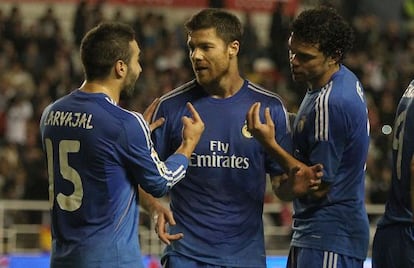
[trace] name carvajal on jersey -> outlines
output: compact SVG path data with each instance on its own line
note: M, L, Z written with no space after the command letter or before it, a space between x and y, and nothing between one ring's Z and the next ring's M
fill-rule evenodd
M50 110L44 120L44 125L56 126L61 127L70 127L74 128L93 129L92 120L92 114L78 112L66 111L56 111Z

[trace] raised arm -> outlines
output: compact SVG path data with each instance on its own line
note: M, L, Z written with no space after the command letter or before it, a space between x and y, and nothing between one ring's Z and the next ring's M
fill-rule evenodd
M169 234L167 231L167 225L175 225L175 221L171 210L167 208L156 198L146 192L140 187L139 188L140 205L148 211L155 224L155 230L160 240L169 245L171 241L180 239L183 237L183 233ZM182 143L176 151L175 153L183 154L188 158L190 158L204 130L204 124L198 113L191 103L187 103L187 107L191 113L191 117L184 116L182 119L183 124L182 137ZM148 122L152 116L159 101L157 98L146 110L144 113L144 117ZM164 118L160 118L150 125L151 130L152 130L160 126L164 122Z
M317 164L313 166L308 166L297 159L287 152L279 145L275 139L275 126L270 114L270 109L265 107L265 123L261 122L259 114L260 110L260 103L255 103L250 108L246 116L248 128L251 133L262 145L269 154L274 157L286 172L287 176L281 176L272 178L272 184L274 192L280 199L288 201L294 198L309 194L313 195L315 197L322 197L326 192L324 189L323 193L319 188L323 174L322 170L323 168L321 164Z

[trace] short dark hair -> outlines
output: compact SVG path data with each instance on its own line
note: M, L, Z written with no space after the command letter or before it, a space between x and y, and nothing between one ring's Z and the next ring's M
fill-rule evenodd
M292 23L292 32L295 38L296 39L302 42L312 44L319 44L319 49L327 56L331 56L338 59L340 63L344 58L345 54L352 49L354 38L354 34L350 25L339 15L335 9L324 6L303 11Z
M132 56L132 52L130 48L130 42L135 40L135 32L129 25L115 22L104 22L88 31L82 40L80 47L80 53L86 79L91 80L105 78L109 74L112 67L117 60L121 60L128 64L130 61Z
M189 33L193 31L211 28L215 28L218 36L227 44L236 40L241 42L243 31L242 24L237 16L224 10L217 8L208 8L202 10L191 17L185 24L185 28Z

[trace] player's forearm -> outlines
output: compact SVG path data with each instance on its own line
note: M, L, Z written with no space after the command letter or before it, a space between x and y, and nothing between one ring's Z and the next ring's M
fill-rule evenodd
M155 214L153 213L157 211L156 207L160 205L160 204L159 200L155 198L151 195L146 192L140 187L138 187L139 191L139 198L140 206L147 211L150 215Z
M191 157L191 155L195 149L196 145L197 145L197 141L190 139L184 139L179 147L176 151L176 153L178 153L182 154L188 158L189 160Z
M269 143L264 145L265 148L272 157L274 157L281 166L287 173L295 167L298 167L304 164L295 158L281 147L274 139Z

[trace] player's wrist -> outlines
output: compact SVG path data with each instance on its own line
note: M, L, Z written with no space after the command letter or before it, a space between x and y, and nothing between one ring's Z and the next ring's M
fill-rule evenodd
M181 145L177 151L177 153L180 153L184 155L188 158L190 158L192 153L193 153L197 144L197 142L193 140L190 141L188 140L183 139Z

